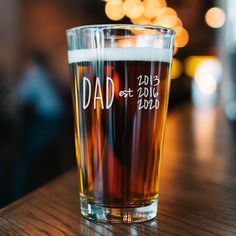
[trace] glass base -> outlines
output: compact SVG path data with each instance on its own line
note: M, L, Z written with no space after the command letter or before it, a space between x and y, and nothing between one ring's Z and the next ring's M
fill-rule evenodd
M152 219L156 217L157 213L158 204L158 200L154 200L150 205L137 207L123 208L117 208L101 206L94 204L88 203L88 202L85 198L81 197L80 199L81 203L81 214L88 219L100 222L113 223L135 223L147 221Z

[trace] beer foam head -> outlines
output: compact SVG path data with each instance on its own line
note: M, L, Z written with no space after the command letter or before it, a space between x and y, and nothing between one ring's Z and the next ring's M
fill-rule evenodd
M101 61L158 61L170 63L172 58L172 50L170 49L154 48L141 48L135 47L137 48L106 48L90 49L86 49L72 50L68 51L68 58L69 64L74 63L80 62Z

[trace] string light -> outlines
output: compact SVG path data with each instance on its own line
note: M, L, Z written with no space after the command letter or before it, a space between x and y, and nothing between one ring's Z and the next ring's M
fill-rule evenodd
M166 0L109 0L105 0L106 2L105 10L107 17L114 21L121 20L125 16L129 17L133 24L148 25L156 25L171 28L176 31L175 44L175 54L179 47L185 47L189 40L189 35L187 30L183 27L183 23L174 9L167 7ZM212 10L210 9L210 13L206 13L206 20L210 26L209 19L209 15ZM222 14L217 10L213 10L216 12L214 14L219 16L221 14L221 22L224 17L222 19ZM141 32L149 34L151 32ZM220 25L219 20L217 25Z
M131 22L134 24L147 25L152 24L151 20L146 17L145 15L141 15L140 17L136 18L131 18Z
M179 26L183 27L183 23L181 19L179 18L178 17L175 27Z
M112 4L123 4L123 0L105 0L105 2Z
M176 30L175 42L175 46L178 47L182 47L186 46L187 42L188 44L189 39L189 35L187 31L187 30L180 26L176 26L178 27L174 27L175 32Z
M169 7L163 7L165 8L161 8L157 13L157 16L161 18L165 17L166 16L171 16L172 15L177 16L177 14L175 10Z
M144 12L144 8L143 4L141 0L125 0L124 4L123 5L124 12L127 17L132 18L136 18L140 17L143 13Z
M168 15L168 16L160 18L159 17L153 21L153 24L156 25L160 25L164 27L173 28L175 26L176 26L178 19L178 17L174 15Z
M111 0L107 2L105 6L105 12L108 18L110 18L112 20L117 21L122 19L125 15L123 8L123 2L118 0L112 0L111 2Z
M144 5L145 9L144 10L144 14L147 18L152 19L150 18L155 18L157 15L157 13L161 8L162 7L159 1L157 0L144 0Z
M166 0L159 0L161 7L166 7L167 5Z

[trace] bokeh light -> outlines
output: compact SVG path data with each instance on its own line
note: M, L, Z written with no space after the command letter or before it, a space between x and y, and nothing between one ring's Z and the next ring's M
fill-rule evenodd
M185 74L189 76L191 78L193 78L197 69L201 63L202 64L204 62L212 62L213 65L214 63L214 70L217 71L217 72L220 76L222 72L221 70L223 70L218 68L221 68L220 63L217 57L213 56L191 56L187 58L186 58L184 62L185 70ZM215 66L216 63L219 66Z
M131 18L131 22L134 24L147 25L151 24L151 20L144 15L139 16L141 17L135 18Z
M211 8L206 12L205 18L205 22L206 20L207 25L213 28L219 28L223 26L225 22L225 15L224 11L221 8L215 7Z
M159 17L154 20L153 23L155 25L160 25L164 27L173 28L175 25L176 27L176 25L178 21L178 17L175 15L167 15L167 16L159 18Z
M159 0L159 2L161 6L162 7L166 7L167 5L166 0Z
M106 0L106 4L105 9L106 15L112 20L116 21L121 20L124 16L128 17L133 24L142 25L152 25L165 27L174 29L176 31L175 44L175 53L177 52L178 48L186 46L189 40L189 35L188 31L184 28L182 20L178 16L177 12L172 8L167 6L166 0L110 0ZM142 34L146 34L148 32L141 32Z
M175 46L178 47L182 47L186 46L187 42L188 44L189 39L189 35L188 31L184 28L180 26L176 26L178 27L174 27L175 32L176 30L175 42Z
M183 65L181 61L179 59L173 58L172 63L171 78L172 79L176 79L180 77L183 72Z
M178 52L178 47L174 47L174 53L172 54L176 55Z
M179 26L183 27L183 23L181 19L179 18L178 17L175 27Z
M136 18L140 17L143 13L144 12L144 8L143 4L141 0L125 0L123 5L123 9L126 16L132 19L132 18Z
M144 10L144 14L147 18L151 19L156 17L158 12L162 7L160 2L157 0L144 0L144 5L145 9Z
M215 92L217 88L217 81L212 72L208 67L203 64L200 64L197 69L195 73L194 79L201 92L204 94L211 94Z
M175 10L169 7L163 7L165 8L161 8L157 13L157 16L160 18L167 17L165 16L170 16L172 15L177 16L177 14Z
M113 1L108 1L105 6L105 12L108 18L115 21L121 20L125 15L123 8L123 2L118 0L111 0Z

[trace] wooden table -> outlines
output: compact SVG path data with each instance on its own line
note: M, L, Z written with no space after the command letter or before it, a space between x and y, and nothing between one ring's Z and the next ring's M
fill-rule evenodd
M0 211L0 235L57 235L131 235L198 235L202 236L211 235L236 235L236 136L233 126L225 120L224 116L219 108L207 109L193 109L189 104L181 107L177 107L169 113L164 157L162 169L161 189L159 207L158 220L153 220L145 223L129 225L119 224L101 224L92 222L85 219L79 213L78 177L75 169L69 172L31 194Z

